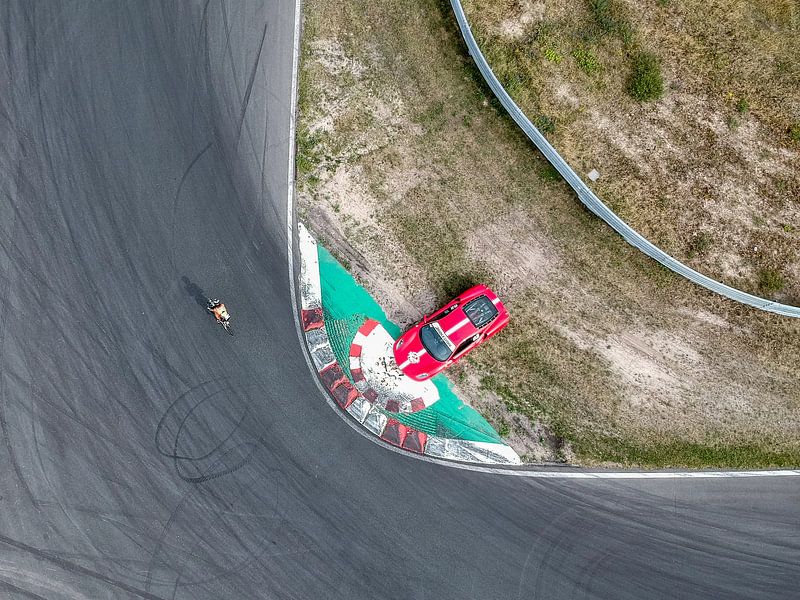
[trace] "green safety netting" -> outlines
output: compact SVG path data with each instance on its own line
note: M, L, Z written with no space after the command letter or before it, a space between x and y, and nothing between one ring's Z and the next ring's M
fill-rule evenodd
M401 330L387 318L383 310L364 288L359 285L345 268L323 246L318 246L320 275L325 323L332 349L338 362L349 377L349 349L359 327L369 318L379 321L392 336L397 337ZM431 406L419 412L408 414L384 413L391 418L395 418L403 424L428 434L472 441L502 443L500 436L479 413L459 400L451 388L446 376L439 375L431 379L439 391L440 399Z

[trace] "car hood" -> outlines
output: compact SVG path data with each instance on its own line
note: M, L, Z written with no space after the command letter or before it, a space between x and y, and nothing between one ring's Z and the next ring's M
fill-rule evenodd
M415 375L424 372L426 363L435 359L428 356L419 336L420 324L418 324L398 339L395 343L393 348L395 359L399 367L403 369L409 374ZM420 358L416 363L408 358L411 353L415 353Z

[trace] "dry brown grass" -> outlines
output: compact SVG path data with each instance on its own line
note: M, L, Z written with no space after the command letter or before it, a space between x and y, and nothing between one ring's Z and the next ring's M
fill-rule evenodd
M581 205L490 98L465 53L447 2L434 1L306 0L303 46L299 153L301 213L399 324L408 324L473 281L482 280L496 287L512 311L512 325L451 374L463 397L509 428L509 441L532 460L574 459L585 463L614 462L656 465L787 465L800 463L800 389L794 375L800 371L800 332L795 322L740 307L704 292L669 273L627 245ZM576 83L564 80L538 97L543 106L573 102L574 119L587 118ZM582 143L558 122L556 136L578 148ZM669 215L669 205L641 207L644 215ZM716 237L711 249L702 240L693 242L696 251L706 257L717 248ZM501 24L506 6L496 2L494 20ZM565 53L554 73L572 59ZM610 170L601 165L606 184Z
M550 125L549 136L566 159L584 173L595 167L602 175L593 189L633 226L677 258L726 283L788 303L800 303L800 146L790 133L800 119L800 5L791 0L639 0L564 0L545 3L526 0L467 0L465 7L492 67L527 114ZM639 104L625 93L633 57L644 51L654 53L660 61L667 88L660 102ZM616 28L604 29L598 22L599 3ZM774 273L773 286L764 286L765 274ZM509 31L508 23L527 23Z

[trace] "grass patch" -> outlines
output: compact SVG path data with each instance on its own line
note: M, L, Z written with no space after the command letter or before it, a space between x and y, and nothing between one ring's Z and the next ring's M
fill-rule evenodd
M588 0L588 5L595 24L603 34L617 36L627 45L632 43L633 39L633 29L620 4L614 0Z
M321 132L311 133L307 127L303 127L297 132L296 162L297 174L304 175L310 174L322 161L322 157L319 151L323 136Z
M556 168L552 164L548 163L541 168L536 171L536 172L540 179L546 182L559 182L563 180L562 176Z
M503 438L505 438L509 436L511 432L509 424L503 419L500 419L496 429L498 434Z
M587 455L601 456L607 459L630 467L689 468L699 469L713 465L718 468L738 469L783 468L797 467L800 463L800 450L777 451L766 449L756 444L742 444L730 443L708 444L690 443L678 440L652 443L633 444L629 441L606 437L602 437L592 441L587 447L580 441L576 449Z
M691 238L689 244L687 251L687 257L690 259L700 256L705 256L713 244L713 236L707 232L699 232Z
M749 111L749 104L748 100L744 98L740 98L736 104L736 110L739 114L744 115Z
M590 76L598 74L601 68L600 62L593 52L588 48L584 46L579 46L573 50L572 55L581 71Z
M635 55L632 62L631 73L629 77L627 90L631 97L640 102L647 102L657 100L663 96L664 90L664 84L659 59L655 54L648 52L640 52Z
M766 268L759 271L758 286L763 294L770 296L783 290L785 286L785 280L781 273L774 269Z
M556 128L556 122L555 118L547 115L542 114L534 115L531 121L541 132L547 134L551 134L555 132Z

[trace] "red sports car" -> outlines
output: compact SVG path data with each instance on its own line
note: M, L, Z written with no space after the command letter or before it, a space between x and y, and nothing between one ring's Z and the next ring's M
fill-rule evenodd
M437 311L427 316L397 339L393 347L394 357L399 368L408 376L416 380L426 380L457 361L485 340L497 333L508 324L509 314L494 292L485 285L478 285L466 291Z

